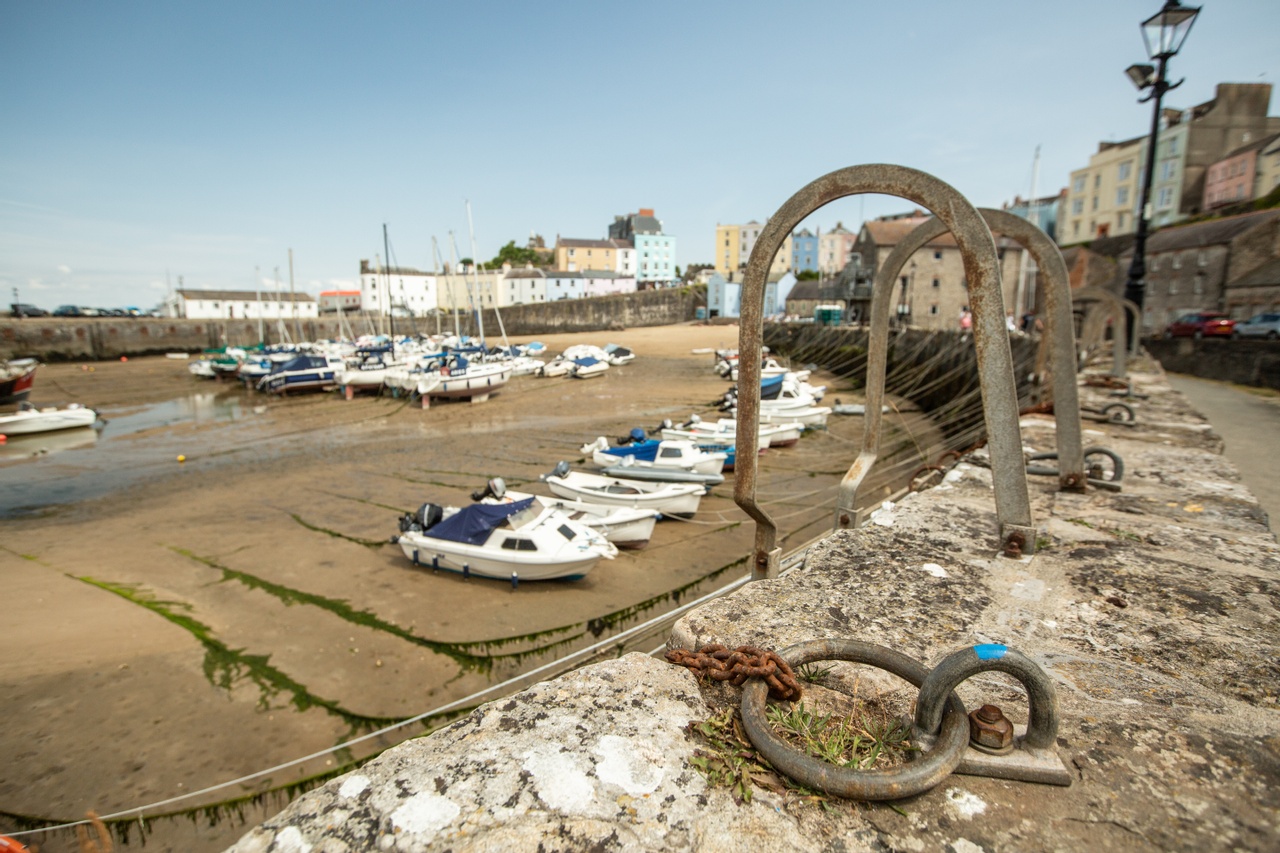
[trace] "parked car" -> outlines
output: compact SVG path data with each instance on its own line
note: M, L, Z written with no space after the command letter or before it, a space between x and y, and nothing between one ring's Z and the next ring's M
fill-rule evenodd
M10 315L17 318L28 317L39 317L48 316L49 312L34 305L22 303L15 303L10 306Z
M53 316L68 317L74 317L83 316L83 313L79 306L73 305L61 305L52 312Z
M1270 340L1275 340L1280 337L1280 313L1261 313L1235 326L1233 336L1239 338L1264 338Z
M1194 312L1180 316L1166 327L1164 334L1165 338L1182 337L1193 337L1198 339L1204 337L1230 337L1236 325L1235 321L1223 313L1213 312Z

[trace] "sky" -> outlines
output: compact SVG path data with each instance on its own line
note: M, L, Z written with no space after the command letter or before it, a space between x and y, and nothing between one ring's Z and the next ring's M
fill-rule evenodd
M1058 191L1103 141L1143 135L1152 115L1122 71L1147 59L1138 24L1160 9L1160 0L829 2L393 2L84 2L0 0L0 305L19 299L49 309L63 304L152 307L173 287L251 289L288 283L291 249L295 288L312 293L356 284L360 260L382 255L385 223L395 265L435 269L433 239L443 259L472 256L466 205L470 201L479 258L488 259L509 240L604 237L612 217L650 207L678 242L678 264L710 263L716 223L764 222L794 191L833 169L865 163L896 163L933 173L981 207ZM1280 82L1280 4L1271 0L1206 0L1169 76L1186 81L1165 103L1184 108L1211 99L1217 82ZM805 222L823 229L913 207L885 195L835 201Z

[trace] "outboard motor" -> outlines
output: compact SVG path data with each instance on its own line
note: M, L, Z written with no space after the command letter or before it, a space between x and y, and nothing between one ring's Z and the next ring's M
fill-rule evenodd
M550 473L540 476L540 480L544 481L549 477L564 478L570 471L570 464L566 461L559 461Z
M477 502L490 497L500 500L504 496L506 491L505 482L502 478L493 478L488 480L485 489L472 492L471 496L472 500Z
M443 511L440 506L430 503L424 503L416 512L402 516L399 520L399 526L400 532L417 531L424 531L428 530L443 518Z

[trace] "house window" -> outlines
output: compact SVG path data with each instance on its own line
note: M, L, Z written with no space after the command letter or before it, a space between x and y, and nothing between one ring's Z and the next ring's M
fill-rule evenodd
M1073 193L1078 193L1083 192L1085 186L1086 176L1082 175L1075 178L1072 189Z
M1161 163L1159 178L1161 180L1171 180L1175 171L1175 161L1171 160L1166 160Z
M930 315L934 315L936 316L939 312L939 306L936 304L932 304L929 311Z
M1179 140L1176 136L1168 140L1168 154L1172 155L1176 155L1178 151L1178 144Z
M1079 216L1083 211L1083 199L1077 198L1072 200L1072 213Z
M1116 200L1116 206L1122 207L1128 204L1129 198L1129 187L1121 187L1117 189Z
M931 284L933 288L940 288L940 280L936 277L932 279Z
M1091 202L1091 208L1093 211L1097 211L1099 206L1099 198L1097 195L1093 195Z
M1131 173L1132 161L1125 161L1119 165L1117 178L1120 182L1128 179Z
M1181 258L1180 254L1175 253L1172 257L1172 265L1171 263L1173 269L1180 269L1182 265L1181 262Z
M1126 215L1123 211L1117 214L1117 230L1123 229L1125 226L1125 221Z
M1207 256L1207 252L1204 250L1200 250L1198 254L1198 266L1203 267L1207 266L1208 257Z
M1094 188L1096 189L1100 187L1101 175L1097 174L1094 181Z
M942 260L942 254L941 250L936 250L932 253L935 260Z
M1157 208L1166 209L1172 205L1173 191L1171 187L1162 187L1158 193Z

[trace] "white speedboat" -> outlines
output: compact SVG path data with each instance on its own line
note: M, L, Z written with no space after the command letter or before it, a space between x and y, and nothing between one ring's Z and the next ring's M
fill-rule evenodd
M695 514L706 487L696 483L676 483L650 482L571 471L566 462L560 462L552 473L540 477L556 494L566 498L600 504L655 510L663 514L688 518Z
M20 404L19 409L14 413L0 416L0 435L12 436L29 434L91 426L97 419L97 413L92 409L76 404L72 404L62 409L54 407L39 409L26 402Z
M446 517L443 508L434 504L424 504L416 513L402 517L397 541L405 555L417 565L499 579L524 580L578 579L584 576L602 559L613 559L618 549L601 535L558 510L539 505L531 497L523 500L497 504L478 503L459 509Z
M828 418L832 411L830 407L818 406L810 406L797 408L771 409L761 405L759 416L759 424L785 424L798 423L803 425L806 429L821 428L826 426Z
M656 510L604 505L559 497L546 496L507 490L502 478L494 478L488 482L484 490L472 494L473 500L492 503L505 503L532 498L542 506L561 511L573 520L580 522L601 534L618 548L639 549L648 544L657 521L662 517Z
M737 423L735 419L723 418L711 422L705 421L695 414L688 422L674 426L670 420L664 420L660 429L663 438L679 438L692 440L701 445L712 443L736 444ZM769 447L785 447L794 445L799 439L804 427L801 423L767 424L761 423L757 434L757 449L762 451Z
M606 359L612 366L620 366L631 363L635 358L634 352L625 347L610 343L604 349L606 355Z
M510 362L481 363L471 362L459 355L454 355L439 368L439 380L425 393L434 398L459 399L469 399L473 402L484 402L493 393L506 386L512 375Z

